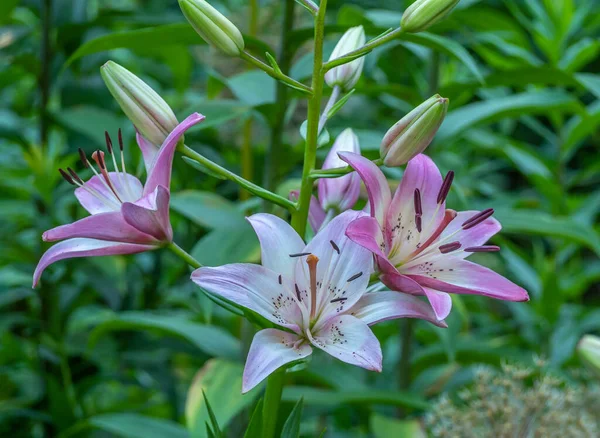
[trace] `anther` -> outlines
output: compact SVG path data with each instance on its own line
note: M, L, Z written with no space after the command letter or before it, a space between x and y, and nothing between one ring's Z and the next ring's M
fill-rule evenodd
M415 218L415 224L418 232L421 233L422 229L422 219L420 215L416 215Z
M278 277L278 281L281 286L282 283L282 275L279 275Z
M437 203L440 204L446 200L454 178L454 173L453 171L449 171L446 175L442 184L439 191L437 199Z
M415 215L420 216L422 215L422 207L420 190L417 187L414 191L414 205Z
M351 282L357 279L363 275L363 272L360 272L350 277L347 281L347 282Z
M500 247L493 245L485 245L483 246L473 247L469 247L464 249L465 252L496 252L500 251Z
M490 217L494 214L494 209L490 208L478 213L466 221L462 225L463 230L467 230L476 226L484 221Z
M461 243L457 241L455 242L450 243L443 245L442 245L438 248L439 250L442 254L446 254L454 251L460 248L461 247Z
M297 284L295 284L295 289L298 301L301 301L301 296L299 288Z
M301 253L289 254L289 257L293 257L292 258L296 257L300 257L310 255L312 254L308 252L304 252L306 253Z
M82 148L78 148L78 153L79 151L80 158L83 164L86 168L89 168L90 165L86 155Z
M108 152L112 155L113 151L112 145L112 141L108 132L106 130L105 132L105 139L107 147Z
M72 179L63 169L59 168L59 172L64 179L70 184L72 185L76 185L74 181Z
M121 128L119 128L118 133L118 139L120 150L121 151L125 150L124 149L124 145L122 137L122 133Z
M84 185L84 182L77 174L73 169L69 168L67 168L68 171L73 180L80 184Z
M332 240L330 240L330 243L334 250L339 254L340 254L340 250L336 243Z
M349 298L343 297L339 298L337 298L330 301L330 303L341 302L346 300Z

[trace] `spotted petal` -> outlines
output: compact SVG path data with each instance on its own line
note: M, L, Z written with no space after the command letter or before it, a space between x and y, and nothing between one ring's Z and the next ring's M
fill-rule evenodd
M309 356L312 352L311 346L297 335L274 329L265 329L258 332L253 339L249 352L243 375L243 383L242 392L245 393L252 389L273 372L282 366L286 364Z
M80 187L75 190L75 195L83 207L91 214L96 214L120 210L121 203L126 201L133 202L137 200L142 196L143 188L142 184L135 176L118 172L109 172L108 174L112 185L115 189L124 199L117 198L114 193L108 186L103 177L97 175L93 177L84 184L85 188Z

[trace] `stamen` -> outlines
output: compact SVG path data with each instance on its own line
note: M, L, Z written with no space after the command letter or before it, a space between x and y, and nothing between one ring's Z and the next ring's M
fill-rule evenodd
M330 240L330 243L334 250L339 254L340 254L340 250L336 243L332 240Z
M450 209L446 209L443 220L438 227L428 239L425 243L424 243L411 254L410 258L413 259L431 245L442 233L451 221L456 217L457 213L456 211Z
M282 283L282 275L279 275L278 277L278 281L281 286Z
M299 288L297 284L295 284L295 289L298 301L301 301L301 296Z
M107 147L108 152L112 155L113 154L112 141L108 132L106 130L105 133L105 139Z
M464 249L465 252L496 252L500 251L500 247L493 245L486 245L488 246L469 247Z
M289 254L289 257L293 257L292 258L296 257L300 257L310 255L312 254L308 252L304 252L306 253L301 253Z
M90 168L90 164L85 153L82 148L78 148L78 150L80 157L81 161L86 168Z
M120 127L118 130L118 139L120 150L121 151L123 151L124 147L124 145L122 137L122 132Z
M415 224L418 232L421 233L422 229L422 218L420 215L416 215L415 218Z
M450 243L443 245L442 245L438 248L439 250L442 254L446 254L454 251L460 248L461 247L461 243L457 241Z
M422 207L420 191L417 187L414 191L414 205L415 215L420 216L422 215Z
M106 165L104 159L104 153L101 151L95 151L92 155L92 159L94 159L100 168L102 176L103 176L106 183L107 183L108 187L113 193L119 202L123 203L111 181L110 177L106 169Z
M72 179L63 169L59 168L59 172L64 179L70 184L72 185L76 185L74 181Z
M306 263L307 263L309 267L310 285L311 300L311 304L310 319L314 318L317 305L317 264L319 260L315 255L311 254L307 257Z
M129 197L133 198L133 192L129 184L129 179L127 178L127 174L124 156L124 146L121 129L119 127L118 134L118 139L120 151L122 171L124 183L124 186Z
M363 275L363 272L359 272L348 279L347 282L351 282L357 279Z
M332 303L344 301L348 299L349 298L343 297L339 298L337 298L330 301L330 303Z
M439 191L437 199L437 203L440 204L446 200L454 178L454 173L453 171L449 171L446 175Z
M462 225L463 230L467 230L476 226L484 221L490 217L494 214L494 209L490 208L478 213L466 221Z
M81 185L85 184L84 183L84 181L79 177L75 171L70 168L67 168L68 171L70 175L73 179L75 181Z

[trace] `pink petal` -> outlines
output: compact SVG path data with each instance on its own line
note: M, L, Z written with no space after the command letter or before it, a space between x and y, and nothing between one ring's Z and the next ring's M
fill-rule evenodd
M450 313L452 306L452 300L450 295L446 293L427 288L423 288L426 296L433 309L438 320L444 320Z
M115 211L119 211L122 202L134 202L142 196L143 188L142 184L136 177L132 175L114 172L108 172L111 183L119 195L118 199L110 188L109 189L101 176L94 176L84 184L90 191L80 187L75 190L75 195L81 204L90 214L94 214Z
M56 227L43 233L42 237L44 241L54 241L72 238L87 238L117 242L147 244L157 244L158 242L152 236L142 232L128 224L124 219L121 212L110 212L106 213L100 213L84 218L73 223Z
M367 324L372 325L384 321L401 318L414 318L423 319L441 327L447 327L445 323L440 321L429 304L425 301L416 297L400 293L388 291L372 292L365 294L351 310L350 313Z
M489 269L471 262L454 258L445 258L433 263L430 267L431 271L420 271L419 267L411 268L407 274L424 287L451 293L468 294L476 294L509 301L528 301L529 297L526 291L504 277Z
M191 278L197 285L209 292L220 296L258 313L270 321L274 323L298 332L303 317L295 295L295 287L292 279L259 265L247 264L230 264L218 267L202 267L193 272Z
M293 278L296 259L289 255L303 252L305 245L303 241L293 228L285 221L273 215L264 213L253 215L247 218L254 229L259 239L261 247L261 257L262 265L267 268L288 278Z
M172 229L169 218L169 203L170 195L168 190L162 186L158 186L154 191L135 203L131 203L127 202L122 205L122 213L126 222L142 232L153 236L158 240L162 242L171 242L173 235Z
M346 230L346 234L349 239L372 252L377 257L377 261L380 269L385 272L396 272L396 268L391 264L386 255L382 250L385 246L383 239L383 235L379 224L375 218L367 216L363 216L355 220L349 224Z
M390 249L390 257L395 261L401 261L407 258L417 247L417 243L423 243L437 228L444 216L445 204L437 205L437 197L442 184L442 178L438 169L431 159L423 154L419 154L409 162L400 184L394 195L387 215L386 234L386 239ZM420 196L422 212L421 221L421 232L419 232L415 221L415 192L418 188Z
M157 153L148 173L148 178L144 188L144 195L153 192L159 184L170 189L170 184L173 158L175 150L180 139L187 130L198 123L202 121L205 117L197 113L193 113L180 123L174 129L165 140Z
M366 323L355 317L350 315L334 316L313 335L307 333L313 345L321 349L339 360L370 370L380 372L382 369L382 354L380 345L378 340Z
M273 372L285 364L307 357L312 353L312 349L308 342L302 342L301 338L297 335L274 329L265 329L258 332L254 337L248 355L243 375L243 379L242 394L251 390Z
M371 207L371 215L376 218L379 224L384 225L387 210L391 201L391 194L387 180L379 168L374 163L358 154L346 152L339 154L340 158L354 168L358 173L365 184L368 194Z
M413 279L405 275L401 274L397 272L387 272L380 276L380 280L387 286L391 289L399 292L408 293L414 295L424 295L424 291L420 284Z
M346 237L345 231L349 223L363 213L354 211L346 211L332 220L328 225L318 233L302 252L312 254L318 258L317 269L317 295L315 315L321 315L318 321L323 321L332 315L343 313L345 309L350 309L366 291L371 273L373 269L373 258L370 252ZM297 262L295 278L301 291L307 291L306 296L302 299L309 309L311 304L309 273L306 257L301 257Z
M145 138L136 130L136 140L139 147L142 153L143 158L147 174L149 174L151 167L156 155L159 150L159 146L155 145Z
M308 220L312 230L315 234L320 230L323 225L326 218L326 213L321 206L321 205L314 195L313 195L310 202Z
M78 257L103 256L110 255L132 254L152 250L157 246L105 241L85 238L72 238L56 244L44 253L37 266L34 273L33 287L36 286L42 274L46 267L55 262L60 260Z

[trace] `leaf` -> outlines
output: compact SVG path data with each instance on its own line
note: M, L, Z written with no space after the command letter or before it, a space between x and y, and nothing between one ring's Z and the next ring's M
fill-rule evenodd
M167 420L148 417L136 414L124 413L116 413L112 414L104 414L95 416L86 420L87 425L124 438L188 438L189 436L185 429L178 424Z
M319 135L317 141L317 147L320 147L325 145L329 143L330 141L330 136L328 131L324 128ZM302 124L299 131L301 136L305 141L306 139L308 123L306 119Z
M206 266L218 266L229 263L250 262L258 262L260 254L260 248L257 237L252 228L247 222L240 222L237 226L231 227L223 227L213 230L198 241L190 253L201 263Z
M276 81L262 71L258 70L251 70L233 76L228 79L227 83L231 91L238 100L249 106L254 107L275 102L275 97Z
M517 117L527 114L545 114L552 110L568 112L578 112L581 108L579 102L570 94L557 90L553 91L528 92L469 104L449 112L436 136L436 141L441 142L457 136L466 129L484 123L489 123L510 117Z
M0 4L0 23L3 23L8 20L9 17L15 7L16 7L20 0L3 0Z
M575 77L580 84L586 88L598 99L600 99L600 75L591 73L580 73L575 75Z
M327 119L331 118L344 106L355 91L355 89L352 89L352 90L345 94L339 101L334 104L327 114Z
M372 414L370 418L370 427L375 438L401 437L404 438L425 438L426 436L418 420L401 420L389 418L378 414Z
M305 405L314 406L335 407L341 404L360 404L364 405L373 404L399 406L426 410L429 406L426 400L419 395L414 393L398 391L369 390L357 391L334 391L316 388L299 386L291 386L285 388L283 393L282 400L289 402L294 402L303 397Z
M125 119L120 117L115 116L113 112L99 108L90 106L83 105L61 109L52 115L58 123L74 131L84 135L94 141L97 147L105 147L105 131L112 135L122 126Z
M210 355L231 358L238 358L240 354L240 344L238 340L221 328L197 323L187 320L180 316L163 315L150 312L136 311L128 311L116 314L111 318L97 325L90 334L88 343L89 349L93 347L102 336L112 331L130 330L153 331L177 337L188 341L204 352Z
M171 200L171 208L201 227L215 229L213 228L237 227L244 223L244 214L238 210L233 203L215 193L190 190L186 190L172 195Z
M262 415L263 399L261 398L256 405L248 426L244 435L244 438L262 438Z
M245 120L252 110L250 106L244 104L238 100L230 99L220 99L210 100L206 98L190 99L191 103L183 113L188 114L197 111L203 114L206 118L202 123L197 126L199 130L217 127L232 120Z
M207 408L207 403L202 394L206 394L206 398L210 399L213 412L214 420L222 428L226 428L233 418L253 402L261 392L260 388L255 389L246 394L241 395L243 364L222 359L209 359L197 373L189 389L186 401L185 412L187 426L192 438L204 438L206 434L205 424L208 420L212 422L210 413Z
M203 399L208 412L209 417L211 425L211 436L214 436L216 438L221 438L222 434L219 425L217 421L213 410L205 394L204 390L202 390ZM207 426L208 429L208 423Z
M281 434L281 438L298 438L300 433L300 425L302 416L303 406L303 398L300 398L294 407L287 419L285 423Z

